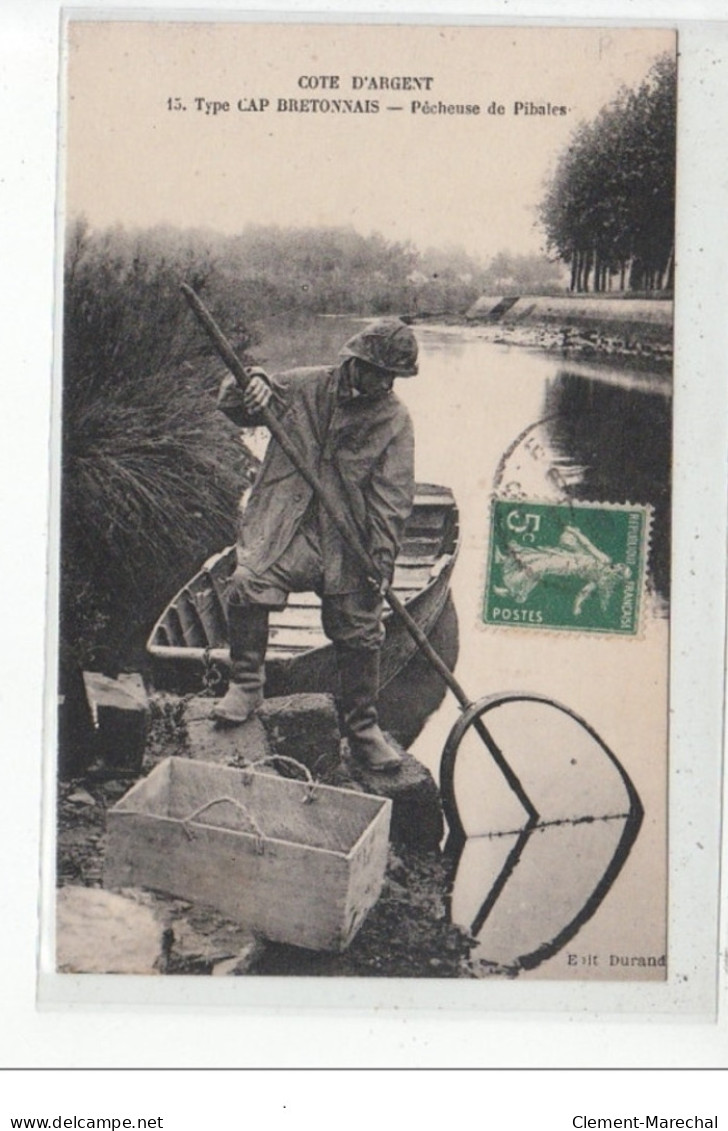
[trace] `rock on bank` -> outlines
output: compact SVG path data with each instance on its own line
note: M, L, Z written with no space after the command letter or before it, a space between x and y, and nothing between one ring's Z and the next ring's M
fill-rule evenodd
M673 305L671 299L594 295L531 296L487 296L481 296L465 314L466 322L489 328L488 333L503 342L557 351L569 356L622 359L626 363L649 364L660 370L672 365Z

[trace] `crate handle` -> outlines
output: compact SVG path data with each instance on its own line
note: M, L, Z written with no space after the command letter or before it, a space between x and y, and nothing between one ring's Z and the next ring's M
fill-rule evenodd
M247 764L246 769L252 769L261 765L279 762L284 762L303 772L306 779L305 791L303 801L305 803L313 802L316 788L316 783L310 771L306 765L287 755L275 754L255 760Z
M256 835L256 851L259 855L263 855L265 850L265 835L257 822L246 806L233 797L227 796L222 796L204 803L180 821L188 838L193 840L194 834L189 825L194 819L213 806L226 802L240 810L253 827Z

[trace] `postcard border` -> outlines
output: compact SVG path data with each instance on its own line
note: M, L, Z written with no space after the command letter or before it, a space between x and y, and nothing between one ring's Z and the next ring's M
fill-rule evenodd
M715 202L712 209L703 211L703 226L698 215L688 224L688 205L677 227L681 263L676 304L678 326L689 320L697 306L713 315L709 340L705 341L699 326L681 326L676 341L676 398L680 405L676 430L676 495L675 512L680 536L675 554L676 602L686 609L676 616L673 637L673 670L675 685L672 707L675 719L671 742L676 753L671 776L683 775L679 798L672 789L670 813L673 839L685 862L670 881L673 910L678 906L686 922L704 913L706 895L710 903L717 899L720 825L721 769L717 752L721 748L723 684L711 670L709 690L697 684L704 669L701 658L723 656L724 587L725 478L722 455L725 449L725 413L706 416L701 410L700 397L688 395L688 375L693 357L703 360L696 369L725 409L725 392L720 386L721 364L726 352L726 332L717 329L725 304L725 279L717 279L717 292L711 300L699 294L700 236L692 244L696 228L720 247L725 243L726 219ZM682 984L671 978L661 994L649 995L637 1005L637 1018L654 1022L671 1015L684 1018L688 1013L708 1019L717 1000L718 931L717 912L698 931L699 944L691 958L690 943L683 950L684 968ZM708 56L728 55L728 27L724 21L687 23L670 20L680 30L683 65L696 67L689 85L700 84L700 74L717 81L714 67L711 74ZM470 1003L438 1000L433 994L427 1000L413 1001L408 982L395 1002L384 1002L374 994L356 994L347 982L343 1011L395 1008L402 1012L418 1008L441 1012L468 1006L483 1007L483 1001ZM691 185L704 190L706 184L698 180L705 167L699 159L704 138L700 109L690 105L690 95L681 110L682 128L691 132L695 162L681 161L680 192L691 201ZM635 1015L615 1015L602 995L588 992L581 1003L555 993L543 1009L571 1017L588 1015L593 1022L610 1015L620 1022L635 1020ZM322 1008L321 995L307 992L308 999L298 1002L271 997L232 1003L238 1010L244 1003L254 1008ZM44 1064L56 1056L40 1033L31 1003L25 1002L19 1022L26 1032L35 1029L35 1054ZM79 992L73 1001L67 999L66 1030L73 1029L74 1005L99 1005L98 998ZM40 1002L46 1008L56 1005L54 987L43 977L39 980ZM709 548L721 547L717 561L697 559L695 542L700 539ZM702 847L707 856L696 858L694 828L705 829L709 841ZM46 703L46 759L53 742L53 713ZM37 774L26 768L20 787L27 792L37 790ZM692 658L687 686L678 668L682 649ZM48 308L48 284L42 279L40 289L35 288L33 301ZM697 638L691 627L695 616L708 621L709 632ZM704 858L711 861L709 882L697 884ZM703 436L710 441L691 454L693 435ZM487 1001L488 1021L497 1020L491 1009L501 1010L500 1002ZM534 1013L532 1003L521 1007L543 1024L545 1013ZM714 482L712 464L716 457L721 468L720 482ZM726 153L721 153L723 174L715 177L716 183L725 181ZM528 982L528 997L543 996L533 992L543 986ZM622 26L630 21L599 18L599 22ZM76 6L71 12L90 18L90 9ZM685 582L694 566L700 585ZM127 1059L130 1050L123 1051L111 1050L116 1060ZM145 979L144 1011L149 1008L149 981ZM191 994L182 1008L200 1009ZM134 1010L134 1001L120 998L115 1003ZM43 265L42 250L35 247L35 262ZM176 1003L159 1001L158 1007L165 1010ZM22 902L22 915L27 915L27 891ZM395 18L415 23L415 17L399 15ZM308 19L308 13L296 13L294 20ZM706 977L706 965L714 967L714 976ZM607 986L613 1005L615 984ZM559 983L557 990L573 987L573 983ZM703 500L696 514L694 498ZM706 211L712 226L709 233L705 220ZM98 1049L95 1056L108 1054L108 1049ZM159 11L181 11L157 5ZM725 970L720 979L725 994ZM27 702L27 696L19 695L19 703ZM588 991L598 991L603 987L589 986ZM47 837L47 801L46 797L45 831ZM87 976L85 989L93 989ZM721 32L716 42L716 27ZM504 17L499 23L512 22ZM447 22L440 16L435 22Z

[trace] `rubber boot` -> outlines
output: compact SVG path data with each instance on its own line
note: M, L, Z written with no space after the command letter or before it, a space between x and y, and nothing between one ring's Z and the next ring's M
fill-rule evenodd
M242 724L252 716L263 701L264 663L268 640L268 621L269 611L266 607L251 605L230 605L228 612L231 663L229 687L226 694L212 711L212 719L229 726Z
M337 655L342 695L343 732L347 736L352 757L370 771L383 772L393 772L399 769L403 761L402 757L386 740L378 724L377 701L379 682L380 654L378 650L353 649L337 645Z

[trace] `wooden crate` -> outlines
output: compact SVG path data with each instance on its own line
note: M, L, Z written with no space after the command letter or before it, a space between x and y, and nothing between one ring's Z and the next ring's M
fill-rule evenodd
M322 785L309 786L304 782L192 760L169 758L138 783L108 812L108 841L103 884L110 888L142 886L210 905L268 939L318 950L345 950L381 892L386 864L391 810L389 799Z

